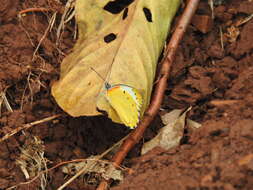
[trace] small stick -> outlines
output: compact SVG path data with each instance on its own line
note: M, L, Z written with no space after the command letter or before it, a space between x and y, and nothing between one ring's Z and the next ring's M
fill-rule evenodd
M175 58L176 52L178 48L180 42L186 30L186 28L190 22L192 17L196 11L199 0L189 0L189 1L171 38L167 47L164 58L161 63L161 67L158 78L159 80L155 87L155 88L151 103L145 113L143 118L136 129L131 133L121 146L119 150L114 156L112 160L115 166L119 166L121 164L125 157L135 144L142 138L143 134L155 116L158 112L163 99L164 93L167 86L167 80L169 77L171 66ZM97 190L106 190L109 186L112 180L103 180L98 186Z
M13 112L13 110L10 105L6 96L6 90L0 93L0 117L1 115L1 108L3 102L5 106L8 111Z
M242 25L246 23L252 19L253 17L253 13L240 22L236 24L237 27Z
M5 135L1 138L0 137L0 142L2 142L9 138L10 137L14 135L22 130L25 130L31 128L32 126L40 124L46 122L50 121L61 116L61 114L56 114L58 115L54 115L40 120L36 121L26 124L22 125L22 126L15 129L9 133Z
M47 12L51 11L51 9L45 8L27 8L29 9L21 10L18 14L18 15L22 15L30 12Z
M223 36L223 32L221 27L219 27L220 33L220 41L222 50L224 53L224 45Z
M237 104L241 102L241 100L214 100L210 101L210 105L211 104L215 106L222 106L234 104Z

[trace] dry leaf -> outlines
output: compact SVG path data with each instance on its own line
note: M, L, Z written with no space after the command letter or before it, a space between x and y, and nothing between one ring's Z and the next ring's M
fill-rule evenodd
M72 53L65 58L61 65L60 80L52 86L52 94L62 109L74 117L86 115L87 116L98 115L97 107L101 110L105 110L113 121L120 122L116 113L106 100L103 94L104 90L104 81L90 68L92 67L99 73L111 84L123 84L128 85L136 89L142 94L144 101L142 108L142 114L150 102L150 96L156 71L156 64L163 47L172 19L181 0L146 0L124 1L129 3L127 6L119 6L123 1L119 0L112 1L108 0L77 0L75 8L76 14L76 20L78 24L79 38L74 48Z
M181 116L181 114L183 110L176 109L162 116L162 120L165 125L163 128L159 130L158 134L151 140L145 143L142 148L141 153L142 155L154 148L158 146L159 146L167 150L174 147L178 146L182 137L183 137L183 133L185 125L185 121L186 113L192 108L188 108Z
M187 124L187 125L189 128L194 130L199 128L203 126L199 123L190 119L188 119L186 120Z
M86 174L93 173L101 174L102 177L107 180L112 179L122 181L123 179L123 177L122 170L118 169L115 168L112 163L111 163L107 161L98 159L96 156L90 156L86 161L78 163L71 163L67 165L62 167L62 172L71 175L73 175L85 167L86 169L84 173L82 174Z

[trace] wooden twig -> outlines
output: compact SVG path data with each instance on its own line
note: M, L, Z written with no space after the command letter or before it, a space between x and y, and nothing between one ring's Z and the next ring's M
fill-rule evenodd
M166 50L165 57L162 61L161 66L158 77L159 80L155 87L155 88L151 103L145 113L143 118L137 127L124 142L117 153L115 155L112 160L115 166L117 166L121 164L125 157L132 148L142 137L144 132L155 116L158 112L163 99L164 93L167 86L167 81L169 77L171 66L175 58L177 48L185 32L187 27L190 22L192 17L196 11L199 0L189 0L184 12L181 17L177 26L167 46ZM111 180L108 181L104 180L100 184L96 190L106 190L111 182Z
M241 102L241 100L214 100L210 101L210 104L218 107L221 106L226 106L234 104L237 104Z
M224 53L224 45L223 34L222 27L219 27L220 33L220 41L222 50Z
M0 143L4 141L10 137L14 135L22 130L25 130L32 127L33 126L46 122L50 121L57 118L61 116L61 114L56 114L58 115L54 115L40 120L36 121L26 124L23 125L15 129L9 133L5 135L1 138L0 139Z
M18 15L22 15L30 12L48 12L52 10L48 8L42 8L36 7L38 8L30 8L19 11Z
M246 23L252 19L253 17L253 13L251 14L247 17L236 24L237 28L238 27Z

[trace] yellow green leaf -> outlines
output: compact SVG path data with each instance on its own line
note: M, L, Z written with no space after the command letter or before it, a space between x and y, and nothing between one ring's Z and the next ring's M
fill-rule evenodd
M89 116L101 114L96 109L105 110L113 121L121 122L116 112L105 98L104 93L105 89L104 87L105 81L100 78L97 73L98 73L109 83L113 85L118 84L129 85L141 93L143 100L141 111L142 114L149 104L153 83L156 71L156 65L166 39L170 26L172 20L178 7L180 0L105 0L77 0L75 5L76 19L78 26L79 37L73 49L73 52L66 57L61 64L60 80L52 85L52 94L61 108L74 117L81 116ZM122 3L128 4L121 7ZM91 69L92 67L96 72Z

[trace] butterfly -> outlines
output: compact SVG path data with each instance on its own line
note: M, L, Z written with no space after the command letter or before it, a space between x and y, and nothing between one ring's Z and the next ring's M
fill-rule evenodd
M120 119L123 123L126 126L132 129L136 127L139 122L140 117L140 113L143 101L142 96L137 89L134 88L130 86L123 84L118 84L112 85L107 82L105 82L105 88L106 92L105 93L105 97L108 102L118 115ZM94 71L103 79L93 68L91 69Z

